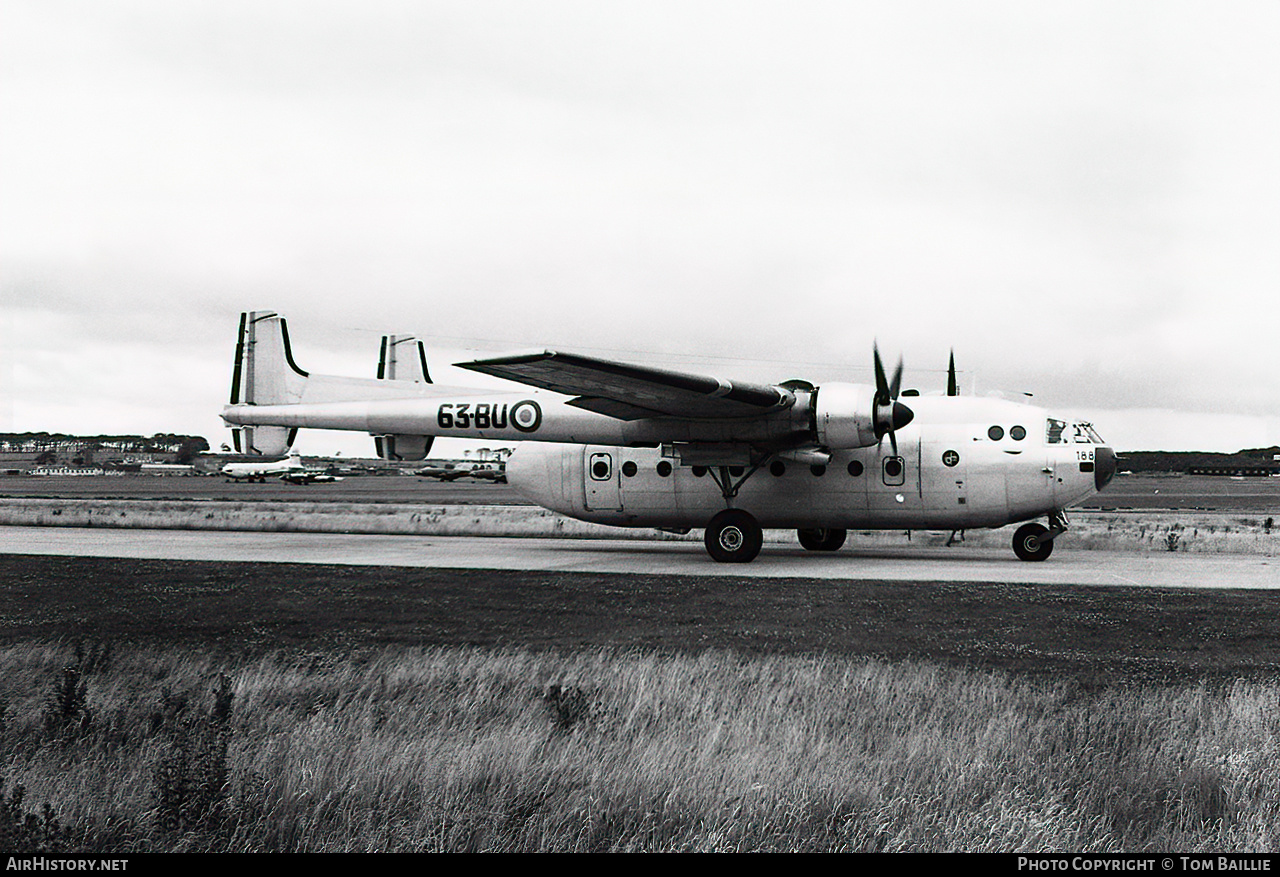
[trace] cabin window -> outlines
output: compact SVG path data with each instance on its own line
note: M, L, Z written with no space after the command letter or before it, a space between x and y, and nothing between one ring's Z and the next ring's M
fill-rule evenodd
M816 464L810 466L811 473L816 477L820 477L824 475L827 467L824 465Z
M1017 441L1023 440L1026 436L1026 432L1025 428L1019 425L1015 425L1008 431L1011 438Z
M893 486L899 486L905 483L905 469L903 458L899 456L884 457L883 464L883 480L886 485Z
M703 466L692 466L692 474L696 477L704 477L707 473L707 467Z
M862 475L864 471L864 466L859 460L853 460L848 464L847 469L850 476L854 477L858 477Z
M781 461L776 460L770 464L770 473L775 477L780 477L786 472L786 465Z
M663 460L658 463L656 467L657 474L662 477L667 477L671 475L672 471L672 466L670 462Z
M987 433L990 440L995 441L1000 441L1004 436L1004 432L1003 428L997 425L993 425L989 429Z
M610 456L606 454L592 454L590 464L590 473L592 480L601 481L609 480L612 474L612 460Z
M638 468L635 462L631 461L627 461L622 464L621 470L624 476L629 477L633 477L637 474Z

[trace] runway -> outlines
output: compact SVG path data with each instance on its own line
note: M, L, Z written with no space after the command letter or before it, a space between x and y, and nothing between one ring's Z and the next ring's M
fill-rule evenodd
M1257 555L1221 555L1160 552L1085 551L1062 546L1044 563L1019 562L1007 548L946 547L846 548L832 554L811 553L790 545L767 545L753 564L718 564L708 558L700 542L547 538L447 537L35 527L0 527L0 552L12 554L403 567L552 571L607 574L639 573L693 576L870 581L966 582L1145 587L1280 589L1280 559Z

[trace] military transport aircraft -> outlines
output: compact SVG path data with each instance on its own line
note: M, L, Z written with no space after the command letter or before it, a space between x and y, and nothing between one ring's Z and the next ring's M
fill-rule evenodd
M383 458L422 460L436 436L523 442L506 462L505 473L514 488L535 503L572 517L611 525L673 529L705 528L706 551L718 562L749 562L761 551L763 527L795 529L803 548L831 552L842 546L848 529L970 529L1026 522L1014 535L1013 550L1022 560L1043 561L1067 526L1065 509L1103 489L1115 474L1117 457L1089 423L1058 417L1039 407L997 399L959 396L952 360L946 395L928 396L901 390L902 362L888 378L878 350L874 350L874 386L790 380L775 384L750 383L548 350L459 363L460 367L530 386L503 391L431 384L423 343L409 336L383 336L377 379L311 375L295 364L285 321L272 311L242 314L230 402L221 416L232 429L238 451L279 455L303 427L367 431Z

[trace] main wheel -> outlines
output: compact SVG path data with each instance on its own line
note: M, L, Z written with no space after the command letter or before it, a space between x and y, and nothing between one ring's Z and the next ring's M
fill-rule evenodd
M733 562L744 563L752 561L759 554L763 539L762 529L751 514L737 509L727 509L715 515L706 528L704 540L707 551L715 561L727 563Z
M797 530L799 542L806 549L812 551L836 551L844 544L847 534L846 529L811 528Z
M1048 533L1047 527L1034 523L1028 523L1019 528L1016 532L1013 539L1013 549L1018 558L1024 561L1043 561L1049 557L1053 549L1053 540L1043 540L1043 536Z

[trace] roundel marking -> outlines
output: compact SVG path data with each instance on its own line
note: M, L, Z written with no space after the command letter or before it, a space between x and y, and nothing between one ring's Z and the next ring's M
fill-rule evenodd
M537 430L541 424L542 414L540 407L534 400L523 400L512 406L510 416L512 425L519 431L528 433Z
M951 467L958 465L960 458L958 452L951 450L946 450L942 456L942 461L946 466Z

